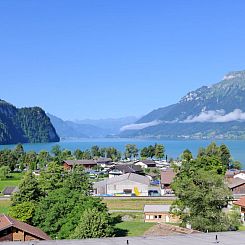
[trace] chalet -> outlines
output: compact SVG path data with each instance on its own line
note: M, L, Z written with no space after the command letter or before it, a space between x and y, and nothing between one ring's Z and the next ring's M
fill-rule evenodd
M65 160L63 163L64 169L69 170L70 170L76 165L80 165L82 166L86 169L90 169L96 166L97 166L97 162L94 160Z
M14 219L6 215L2 214L0 216L0 242L11 241L22 241L43 240L51 240L51 238L45 233L40 229L38 228L25 223Z
M171 188L171 184L176 174L175 173L173 169L169 168L168 169L161 171L161 193L162 195L167 194L172 194L173 192Z
M232 192L234 196L235 195L245 195L245 180L240 178L234 178L232 179L231 179L229 184L228 185L228 186Z
M142 167L143 168L156 167L156 165L155 161L151 160L141 160L143 161L139 161L135 163L136 167L138 165Z
M95 196L96 195L127 195L132 196L130 195L143 196L148 196L148 189L150 185L150 181L147 177L140 175L132 173L128 173L113 178L109 178L105 180L97 182L95 182L93 186Z
M144 208L144 220L145 222L149 222L168 223L177 223L179 220L179 218L170 214L170 206L172 205L145 205Z
M119 165L116 165L111 168L109 172L109 178L110 178L121 175L128 173L141 174L143 174L143 169L139 166L138 166L131 164L123 164Z
M244 224L245 222L245 197L241 197L240 199L232 203L240 207L241 219Z

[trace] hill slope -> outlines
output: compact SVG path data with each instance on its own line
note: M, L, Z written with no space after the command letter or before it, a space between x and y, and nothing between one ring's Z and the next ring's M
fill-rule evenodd
M146 115L137 121L135 125L128 125L120 135L124 137L133 136L147 137L176 138L245 138L245 71L230 72L224 77L222 81L210 87L204 86L194 91L190 92L177 103L166 107L155 110Z
M0 100L0 144L30 143L56 142L60 140L50 120L42 109L38 107L27 108L23 108L19 109L3 100Z

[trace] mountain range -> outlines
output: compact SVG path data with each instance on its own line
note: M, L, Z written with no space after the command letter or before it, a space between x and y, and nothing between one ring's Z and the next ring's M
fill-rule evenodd
M127 125L122 127L120 137L140 137L145 138L149 137L166 138L171 138L184 139L188 138L192 139L208 139L212 138L225 139L245 139L245 71L229 72L221 81L209 87L208 86L204 86L194 91L189 92L175 104L154 110L148 114L139 119L136 123Z
M60 140L50 120L44 111L39 107L21 108L17 108L13 105L3 100L0 100L0 144L5 144L28 143L36 143L57 142Z
M98 119L96 120L88 119L72 121L67 120L67 121L50 114L48 115L57 132L62 139L67 139L90 138L112 137L120 133L120 128L128 124L135 122L138 119L135 117L129 117L114 119Z

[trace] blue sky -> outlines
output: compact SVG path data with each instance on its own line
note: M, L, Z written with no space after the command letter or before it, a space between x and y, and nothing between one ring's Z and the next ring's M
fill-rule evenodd
M0 72L1 98L19 107L37 105L42 107L48 112L65 119L72 119L122 117L130 115L141 116L153 110L176 102L189 91L204 85L208 85L218 82L229 71L245 69L245 20L244 15L245 1L211 0L161 0L157 1L131 0L86 0L0 0Z

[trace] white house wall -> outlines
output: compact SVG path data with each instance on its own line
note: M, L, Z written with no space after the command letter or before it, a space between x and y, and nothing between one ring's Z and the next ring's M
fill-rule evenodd
M129 180L125 180L118 183L110 184L107 185L107 194L113 194L120 193L124 192L125 189L131 189L133 194L135 194L134 188L137 187L138 191L139 191L141 196L148 196L148 185L133 181Z

